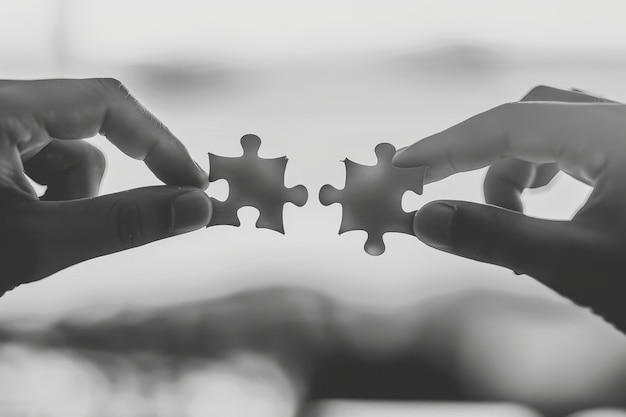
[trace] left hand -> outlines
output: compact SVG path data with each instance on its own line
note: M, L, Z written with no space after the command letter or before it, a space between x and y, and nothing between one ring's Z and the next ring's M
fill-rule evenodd
M209 198L202 190L208 186L208 176L191 158L183 144L160 122L136 101L119 81L112 79L0 81L0 294L21 284L42 279L62 269L85 260L142 245L160 239L201 228L209 223L212 210ZM137 189L95 198L105 169L105 160L101 152L81 139L101 134L130 157L144 161L153 173L167 185ZM40 200L25 175L49 188Z

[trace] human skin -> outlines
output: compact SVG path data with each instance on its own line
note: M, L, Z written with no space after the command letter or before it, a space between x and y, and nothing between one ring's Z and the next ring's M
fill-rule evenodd
M626 112L625 105L578 91L567 91L541 86L529 92L520 102L508 103L482 113L441 132L421 140L398 152L393 163L399 167L427 166L426 183L439 181L458 173L490 166L484 184L486 205L461 201L434 201L423 207L414 218L414 231L418 238L432 247L464 257L505 267L519 274L527 274L576 303L589 308L626 333L626 280L623 275L626 268ZM540 187L549 183L559 170L594 188L591 195L583 206L570 221L557 221L534 218L524 215L520 197L523 189Z
M208 185L208 176L192 159L183 144L158 120L137 102L119 81L112 79L58 79L27 81L0 81L0 295L18 285L42 279L62 269L88 259L113 253L200 228L208 224L212 206L204 190ZM97 197L106 162L102 153L83 139L101 134L128 156L142 161L166 185L142 188ZM45 194L38 198L26 176L47 187Z

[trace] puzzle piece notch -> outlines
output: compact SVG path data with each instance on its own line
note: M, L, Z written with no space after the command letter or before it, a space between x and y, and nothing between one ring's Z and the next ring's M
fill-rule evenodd
M261 144L260 137L248 133L241 138L243 153L240 157L224 157L209 153L209 179L211 183L224 178L229 184L229 195L225 202L212 198L214 213L208 226L221 225L241 226L237 213L240 208L248 206L254 207L259 210L259 217L255 227L271 229L284 234L283 207L288 202L300 207L304 205L308 199L308 191L303 185L287 188L284 184L284 177L288 159L284 156L277 158L262 158L257 155Z
M328 184L322 187L319 194L320 202L326 206L336 203L342 204L342 220L340 225L339 234L355 230L365 230L368 235L364 248L367 253L374 256L384 253L385 249L383 235L388 232L397 232L413 235L413 221L416 211L407 213L402 208L402 197L406 191L412 191L418 194L422 194L423 184L426 167L408 168L398 168L393 166L391 162L396 152L395 147L388 143L381 143L374 148L378 164L371 166L358 164L348 159L343 160L346 168L346 177L344 190L340 190Z

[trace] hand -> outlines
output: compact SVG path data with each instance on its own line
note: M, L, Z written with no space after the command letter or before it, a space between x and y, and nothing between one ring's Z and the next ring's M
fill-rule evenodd
M519 274L527 274L579 304L590 307L626 333L626 163L626 106L577 91L564 91L546 87L536 87L520 102L502 105L416 143L395 155L394 164L401 167L427 166L426 183L438 181L456 173L490 166L484 184L487 205L458 201L438 201L427 204L415 215L414 228L417 237L432 247L468 258L507 267ZM547 184L559 170L595 188L588 200L571 221L553 221L528 217L523 214L520 194L526 188L536 188Z
M75 80L0 81L0 294L23 283L39 280L71 265L96 257L127 249L206 226L211 216L211 205L208 197L202 190L208 186L208 176L193 161L185 148L164 125L142 107L118 81L110 79ZM81 139L93 136L100 133L128 156L144 161L151 171L168 186L142 188L89 199L97 194L106 163L102 153ZM24 174L49 188L40 200Z

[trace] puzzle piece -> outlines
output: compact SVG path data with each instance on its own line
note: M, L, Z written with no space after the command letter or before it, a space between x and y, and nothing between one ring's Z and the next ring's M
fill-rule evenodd
M346 171L346 178L344 190L339 190L328 184L322 187L319 194L320 202L326 206L335 203L342 204L342 220L338 234L354 230L364 230L369 234L364 248L367 253L374 256L382 254L385 250L383 235L388 232L398 232L413 235L413 219L416 212L407 213L402 208L402 196L406 191L411 190L418 194L422 193L423 184L426 167L408 168L395 168L391 162L396 150L392 144L382 143L376 146L375 151L378 161L376 165L370 166L358 164L348 159L344 160Z
M302 184L288 189L284 184L284 178L287 161L286 156L270 159L261 158L257 155L262 141L257 135L247 134L240 139L244 154L240 157L224 157L209 153L209 181L213 182L223 178L229 183L229 196L224 202L211 198L213 205L213 215L208 226L221 225L239 226L240 222L237 215L238 210L245 206L251 206L257 208L260 214L255 227L275 230L284 234L283 213L283 207L285 203L290 202L300 207L304 205L308 198L308 191Z

